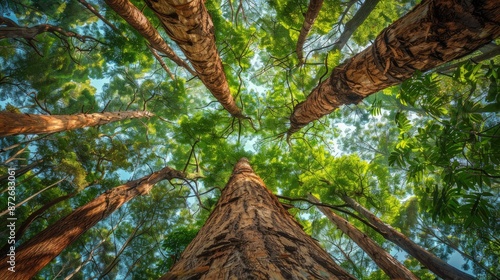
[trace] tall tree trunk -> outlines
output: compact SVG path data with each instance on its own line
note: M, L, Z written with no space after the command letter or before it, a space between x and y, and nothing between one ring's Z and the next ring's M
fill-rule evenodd
M288 135L298 131L301 127L330 113L342 105L358 103L367 96L387 87L398 84L412 76L416 70L425 71L470 53L485 44L500 36L500 6L496 0L471 1L447 0L424 0L408 13L385 29L375 40L374 44L337 67L333 71L330 77L316 87L305 101L296 105L290 119L290 127Z
M379 229L379 233L386 239L397 245L419 261L423 265L438 276L444 279L475 279L474 277L448 264L423 248L416 244L407 237L390 226L384 223L373 214L361 205L351 198L345 195L340 196L349 206L362 215L374 226Z
M15 250L15 272L9 271L10 265L7 261L9 261L9 256L3 257L0 261L0 279L30 279L35 275L46 265L85 232L127 202L137 196L148 194L154 185L163 180L169 180L175 178L185 178L185 173L166 167L161 170L144 177L114 188L106 192L83 206L79 207L67 216L59 220L32 238Z
M121 17L142 35L149 43L153 48L163 53L178 65L185 68L190 73L195 76L197 75L195 71L175 53L160 35L156 28L154 27L141 11L128 0L105 0L106 3Z
M307 36L311 29L321 9L322 5L324 1L322 0L310 0L303 24L298 38L296 47L296 51L300 65L304 63L303 51L303 47L306 40Z
M365 0L356 13L349 21L345 24L344 29L339 37L332 48L341 51L349 39L356 30L366 19L373 10L380 0Z
M331 259L329 255L311 237L307 235L293 218L283 207L275 196L265 187L264 183L253 171L247 160L243 158L235 165L232 175L212 213L193 241L188 246L171 270L159 279L354 279Z
M411 279L418 280L418 278L409 270L405 267L396 259L365 234L352 225L346 220L336 214L327 207L317 205L318 209L333 223L344 233L356 243L362 250L366 252L375 263L392 279ZM321 202L313 195L309 194L308 199L316 204Z
M244 117L235 102L230 92L228 83L223 68L222 62L216 49L213 23L202 0L146 0L147 4L156 14L162 23L164 28L167 33L179 46L193 66L200 79L213 95L232 116L240 118Z
M109 112L86 114L64 115L46 115L22 114L7 112L0 112L0 137L3 137L22 134L37 134L50 133L76 129L81 128L106 124L112 122L135 118L151 117L153 114L147 111L125 111L123 112Z

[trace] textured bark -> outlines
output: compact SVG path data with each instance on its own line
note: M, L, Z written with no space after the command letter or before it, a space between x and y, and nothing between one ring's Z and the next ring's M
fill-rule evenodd
M365 234L352 225L345 219L337 215L330 209L324 206L317 206L320 211L344 233L358 245L362 250L366 252L375 263L392 279L411 279L418 280L418 278L409 270L405 267L396 259ZM316 203L321 203L318 199L312 195L309 195L309 200Z
M300 33L297 42L296 51L300 65L304 63L303 51L303 47L306 40L307 36L311 29L321 9L322 5L324 1L322 0L310 0L310 1Z
M325 251L311 237L304 233L300 226L265 186L263 182L253 171L247 160L243 158L235 166L232 175L211 215L195 238L184 251L179 260L162 279L355 279L337 265Z
M379 233L386 239L397 245L420 262L423 265L438 276L444 279L464 279L471 280L476 278L448 264L423 248L416 244L407 237L390 226L384 223L373 214L350 197L343 195L341 197L348 205L366 218L374 226L379 229Z
M156 14L161 21L166 32L179 46L193 66L200 79L213 95L232 116L240 118L244 117L235 102L230 92L229 87L215 43L214 28L212 20L206 9L202 0L145 0L149 6Z
M79 237L98 222L108 216L114 211L130 200L137 196L148 194L154 185L162 180L185 177L183 172L166 167L161 170L139 179L114 188L106 192L85 205L78 208L67 216L59 220L26 242L16 249L16 259L15 272L8 271L9 264L7 262L9 258L4 256L0 261L0 279L30 279L35 275L46 265Z
M112 122L135 118L151 117L153 114L147 111L125 111L123 112L110 112L86 114L64 115L46 115L24 114L5 112L0 112L0 137L24 134L38 134L58 132L63 131L106 124Z
M353 17L345 24L343 31L335 43L333 49L341 50L345 45L349 39L356 30L366 19L373 10L380 0L365 0Z
M174 52L160 35L157 30L149 21L140 10L136 7L128 0L105 0L106 3L119 15L145 38L153 48L163 53L178 65L184 68L193 75L197 75L195 71L186 63L180 58Z
M303 126L332 112L339 107L346 104L356 104L369 95L390 86L398 84L412 76L416 70L425 71L470 53L485 44L500 36L500 7L497 0L469 1L448 0L424 0L407 14L382 31L375 41L373 45L334 69L330 77L314 89L305 101L296 105L290 119L289 135L297 131Z

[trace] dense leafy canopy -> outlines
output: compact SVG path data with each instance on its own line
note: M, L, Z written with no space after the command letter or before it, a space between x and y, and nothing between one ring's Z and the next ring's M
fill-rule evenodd
M236 1L207 0L205 4L214 22L216 41L232 94L248 119L234 119L217 103L198 79L169 60L165 60L175 80L162 68L140 35L101 1L87 1L120 32L116 31L97 17L78 1L50 0L9 0L0 4L1 15L24 27L50 24L85 37L69 37L59 33L44 32L32 39L0 39L0 109L24 113L49 114L134 110L148 110L156 114L153 118L128 120L96 127L47 135L0 138L1 176L11 167L17 168L16 197L21 201L52 184L58 183L16 208L18 222L24 221L39 208L51 205L33 220L18 242L22 243L55 221L109 189L167 166L188 172L188 179L159 183L148 196L138 197L87 232L40 273L39 279L74 277L78 279L100 278L154 279L167 271L207 218L238 159L245 156L273 192L296 207L291 210L309 233L316 237L340 264L356 277L368 279L385 279L383 274L369 258L304 199L311 192L334 208L402 261L422 279L434 279L432 274L355 217L338 196L343 193L355 199L382 219L440 257L480 277L500 275L500 219L499 183L500 173L500 71L498 59L463 63L450 69L419 73L399 86L392 87L366 99L357 106L346 106L292 136L288 143L284 136L291 111L337 65L368 45L382 29L409 10L416 1L381 1L354 33L342 51L331 49L342 30L359 8L361 1L326 0L304 46L306 63L300 66L294 49L309 1L300 0ZM132 1L158 27L159 21L142 1ZM167 39L167 43L183 58L178 46ZM1 245L6 241L7 231L2 231ZM7 198L2 196L0 205L5 208Z

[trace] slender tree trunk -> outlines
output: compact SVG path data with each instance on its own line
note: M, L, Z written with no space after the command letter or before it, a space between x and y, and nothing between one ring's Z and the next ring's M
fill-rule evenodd
M298 38L296 47L296 51L300 65L304 63L303 51L303 47L306 40L307 36L311 29L321 9L322 5L324 1L322 0L310 0L307 12L306 12L304 21Z
M411 279L418 280L418 278L409 270L405 267L396 259L365 234L352 225L345 219L337 215L327 207L321 206L317 206L320 211L344 233L352 239L362 250L366 252L375 263L392 279ZM310 194L309 193L308 199L315 203L321 203L317 198Z
M148 194L154 185L162 180L185 177L184 173L167 167L161 170L139 179L114 188L106 192L85 205L78 208L67 216L59 220L23 244L15 250L15 263L14 272L9 271L10 265L7 261L9 261L9 256L4 256L0 261L0 279L30 279L68 246L74 242L75 240L98 222L105 218L125 203L137 196Z
M438 276L444 279L469 279L471 280L476 278L448 264L423 248L416 244L407 237L390 226L384 223L373 214L354 200L346 195L342 195L341 198L352 208L367 219L374 226L379 229L379 233L386 239L397 245L419 261L423 265Z
M373 10L380 0L365 0L356 13L349 21L345 24L344 29L339 37L332 48L341 51L349 39L356 30L366 19Z
M222 62L216 49L213 23L202 0L145 0L149 6L156 14L162 23L166 32L179 46L193 66L200 79L213 95L232 116L240 118L244 117L235 102L230 92L228 83L223 68Z
M153 48L163 53L178 65L184 68L193 75L196 76L196 72L174 52L161 36L155 27L150 22L141 11L128 0L105 0L106 3L121 17L142 35L149 43Z
M243 158L235 166L232 175L211 215L195 238L188 246L171 270L159 279L354 279L331 259L329 255L309 236L302 229L289 213L283 207L278 200L265 186L263 182L253 171L247 160Z
M373 45L334 69L331 76L314 89L305 101L296 105L290 119L289 136L307 124L332 112L339 107L346 104L356 104L369 95L390 86L398 84L412 76L416 70L425 71L470 53L485 44L500 36L500 7L497 0L469 1L449 0L424 0L407 14L382 31L375 41Z
M78 2L79 2L84 6L91 12L101 20L112 29L119 34L121 34L121 31L115 26L100 14L94 7L84 0L78 0Z
M46 115L22 114L7 112L0 112L0 137L3 137L22 134L37 134L50 133L76 129L86 127L101 125L117 121L134 118L150 117L154 115L147 111L125 111L123 112L110 112L86 114L64 115Z

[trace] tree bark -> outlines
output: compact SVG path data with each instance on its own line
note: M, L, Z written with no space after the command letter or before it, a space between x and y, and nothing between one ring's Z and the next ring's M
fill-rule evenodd
M0 137L3 137L22 134L37 134L50 133L76 129L81 128L106 124L112 122L135 118L151 117L153 114L147 111L125 111L123 112L110 112L86 114L64 115L46 115L22 114L7 112L0 112Z
M413 242L407 237L390 226L384 223L368 210L351 198L345 195L340 196L349 206L362 215L374 226L379 229L379 233L386 239L397 245L419 261L423 265L438 276L444 279L464 279L471 280L476 278L448 264L447 263Z
M359 26L363 23L373 10L376 6L380 0L365 0L356 13L349 21L345 24L344 29L332 48L341 51L349 39Z
M142 35L149 43L153 48L163 53L178 65L184 68L193 75L196 76L196 72L174 52L161 36L155 27L150 22L141 11L128 0L105 0L106 3L121 17Z
M200 79L213 95L230 114L235 117L243 118L241 110L237 106L230 92L229 87L215 43L214 28L212 20L206 9L202 0L146 0L147 4L156 14L162 23L166 32L179 46L193 66Z
M418 278L409 270L405 267L396 259L365 234L352 225L346 220L336 214L328 208L323 206L317 206L320 211L344 233L356 243L362 250L366 252L375 263L392 279L411 279L418 280ZM321 203L314 195L309 194L308 199L315 203Z
M243 158L235 165L232 175L212 213L193 241L188 246L171 270L159 279L355 279L332 260L330 256L309 236L302 230L300 226L282 206L278 200L265 186L263 182L253 171L247 160Z
M306 40L307 36L311 29L321 9L322 5L324 1L322 0L310 0L303 24L297 41L296 51L300 65L304 63L303 51L303 47Z
M398 84L412 76L417 71L426 71L442 64L470 53L485 44L500 36L500 6L496 0L470 1L448 0L424 0L404 16L382 31L375 41L373 45L334 69L330 77L316 87L305 101L296 105L290 119L289 136L309 123L330 113L342 105L358 103L367 96L387 87Z
M30 279L35 275L46 265L79 237L98 222L110 215L111 213L136 196L148 194L154 185L163 180L169 180L175 178L185 178L185 173L166 167L161 170L144 177L114 188L106 192L83 206L79 207L67 216L59 220L23 244L15 250L15 272L9 271L9 256L4 256L0 261L0 279Z

